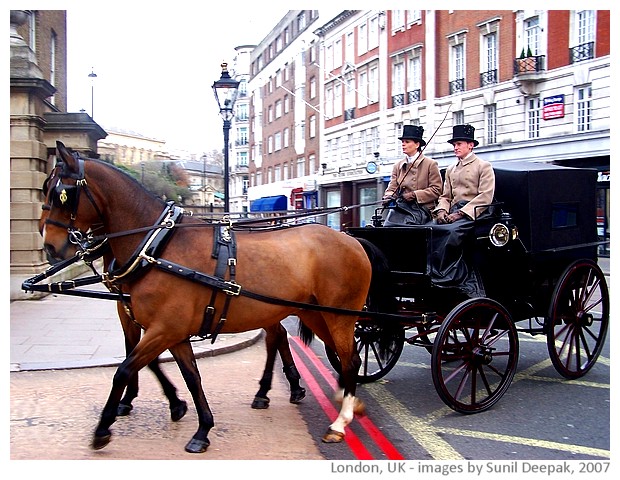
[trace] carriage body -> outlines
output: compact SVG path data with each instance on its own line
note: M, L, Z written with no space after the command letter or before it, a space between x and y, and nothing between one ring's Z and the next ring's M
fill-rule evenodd
M425 346L432 354L432 372L436 387L443 400L455 410L470 413L487 409L503 395L515 372L518 355L517 333L546 334L548 349L555 368L566 378L576 378L585 374L595 362L606 336L609 312L609 296L604 276L597 264L598 249L595 206L596 170L519 162L494 166L496 180L495 203L489 209L489 214L476 219L472 230L463 247L469 266L476 271L485 291L485 298L469 299L456 288L439 287L432 282L430 261L433 230L432 224L419 226L350 228L348 234L369 241L383 253L388 263L387 287L382 290L390 299L369 299L369 310L373 304L392 305L384 319L375 315L359 322L364 333L358 346L361 351L368 347L362 342L391 345L392 356L376 359L379 366L360 373L360 381L372 381L385 375L394 365L402 349L397 346L399 342ZM475 371L499 362L490 358L496 353L497 344L482 355L484 341L473 340L476 335L486 335L497 327L479 319L486 317L498 318L506 358L499 369L498 387L487 395L464 398L462 392L451 392L441 371L449 355L477 352L470 357L471 363L466 370ZM507 233L499 243L493 234L498 231ZM455 339L463 335L463 342L455 347ZM396 322L405 330L404 336L395 326ZM592 345L585 344L591 337L595 339ZM481 368L480 355L485 358Z

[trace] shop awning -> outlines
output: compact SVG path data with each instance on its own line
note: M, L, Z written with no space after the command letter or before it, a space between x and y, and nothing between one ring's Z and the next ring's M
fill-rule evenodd
M287 197L283 195L274 196L262 197L255 200L251 203L250 210L252 212L264 212L283 211L287 210Z

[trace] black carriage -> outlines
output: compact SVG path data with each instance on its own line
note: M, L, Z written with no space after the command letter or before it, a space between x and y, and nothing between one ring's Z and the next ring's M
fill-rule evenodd
M475 220L473 229L464 246L468 264L474 270L484 287L484 297L468 298L459 289L435 285L431 279L429 254L433 239L433 226L384 227L378 214L372 227L348 229L349 235L367 240L380 249L389 264L380 298L368 298L368 315L358 321L355 338L362 363L358 376L359 383L374 381L386 375L396 365L405 343L425 347L431 354L431 371L435 388L443 401L457 412L474 413L488 409L500 399L510 385L517 368L519 352L518 332L546 336L548 352L555 369L567 379L580 378L592 368L604 346L609 320L609 294L605 277L597 262L598 243L595 205L596 171L535 163L512 162L495 166L496 185L495 202L484 217ZM339 365L334 354L328 350L328 356L335 369Z

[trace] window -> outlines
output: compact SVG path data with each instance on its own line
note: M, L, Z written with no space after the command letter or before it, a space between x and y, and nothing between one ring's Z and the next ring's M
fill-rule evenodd
M498 61L497 34L498 33L494 32L487 35L484 35L482 44L483 50L481 57L481 86L483 86L498 83L497 68Z
M354 54L354 36L353 32L347 32L346 37L345 60L350 63L353 63L355 59Z
M524 24L525 42L524 48L527 54L528 49L534 57L540 54L540 44L541 34L539 22L539 17L535 16L525 20Z
M368 32L366 23L358 25L358 54L362 54L366 52L368 48L368 43L367 34Z
M309 137L311 138L315 138L316 136L316 116L312 115L309 120Z
M285 95L284 100L284 112L285 114L289 112L290 106L290 99L288 95Z
M238 151L237 154L237 165L240 166L247 167L248 165L248 152L246 151Z
M407 26L409 27L414 24L419 23L417 24L421 23L421 10L407 10Z
M282 102L281 100L277 100L275 104L275 118L277 119L281 117L282 115Z
M379 96L378 67L374 66L370 68L369 74L368 95L370 103L374 103L378 102Z
M268 108L268 123L271 123L273 120L273 107L270 105Z
M357 95L357 103L358 107L365 107L368 103L367 92L368 88L367 77L367 73L368 72L364 71L359 73L359 79Z
M306 27L306 23L305 12L302 12L297 18L297 31L299 32L303 31Z
M592 90L591 86L577 88L576 93L576 113L577 131L582 132L591 130L591 114Z
M325 97L325 114L327 118L333 118L333 98L334 94L333 90L333 86L329 86L331 87L326 88Z
M237 130L237 144L240 145L247 145L248 143L248 127L244 126L245 127L238 127Z
M450 94L464 90L465 65L464 50L464 46L462 42L453 46L450 51L451 53L451 61L450 63L452 83Z
M289 147L289 141L290 131L288 127L283 129L283 147L285 148Z
M465 124L464 113L463 109L458 111L453 112L453 126L456 125L461 125Z
M392 20L392 24L391 29L393 34L399 30L404 29L405 23L405 10L392 10L391 12Z
M379 43L379 20L378 15L370 19L370 22L368 36L368 51L378 47Z
M591 10L584 10L576 12L577 18L577 45L582 45L595 40L595 12Z
M375 205L371 205L378 200L377 190L377 186L371 186L367 187L361 187L359 191L359 203L363 205L360 209L360 226L363 227L372 225L372 218L375 213Z
M305 175L305 162L303 157L299 157L297 160L297 171L296 176L297 178L302 177Z
M282 133L280 132L276 132L274 135L274 151L278 151L281 150L282 146Z
M396 107L404 105L405 101L405 81L404 64L402 60L395 60L396 63L393 64L392 71L392 102L391 107Z
M334 61L333 68L337 68L341 66L342 64L342 40L339 39L335 41L334 46L334 54L333 52Z
M341 116L343 112L342 93L342 84L339 83L334 86L334 101L333 112L335 117Z
M532 139L539 138L540 134L540 122L541 114L540 101L539 97L531 97L527 99L526 106L527 110L528 138Z
M278 182L282 180L281 175L281 167L280 165L276 165L274 168L274 182Z
M496 108L496 104L485 105L485 115L486 119L485 123L486 125L486 135L487 145L496 143L497 141L496 137L497 133L497 125Z
M395 150L399 155L402 151L402 141L398 139L402 134L403 128L403 123L401 122L397 122L395 123L394 124L394 132L392 137L394 142L395 148L394 146Z
M413 103L421 100L421 59L419 54L419 50L415 50L416 55L410 57L408 61L407 84L407 95L408 93L407 103Z
M317 93L317 88L316 79L317 78L313 77L310 80L310 99L314 99L315 98Z

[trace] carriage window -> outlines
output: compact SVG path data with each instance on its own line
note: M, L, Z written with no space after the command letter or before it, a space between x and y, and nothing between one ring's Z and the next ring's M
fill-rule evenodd
M552 204L552 229L558 229L578 226L577 225L578 215L578 203L561 203L561 204Z

